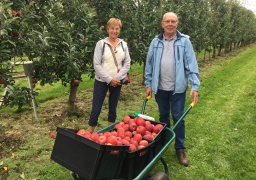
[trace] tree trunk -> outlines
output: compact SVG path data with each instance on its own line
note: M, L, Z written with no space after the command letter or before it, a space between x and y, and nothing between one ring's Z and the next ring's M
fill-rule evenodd
M221 56L222 45L220 45L218 49L218 56Z
M70 84L71 88L70 86L70 91L68 105L68 115L76 115L78 114L76 105L75 104L77 89L78 85L74 85L73 83Z
M5 139L5 133L1 128L0 126L0 143L2 143ZM0 149L1 151L1 146Z
M212 58L216 58L216 46L213 46L213 53Z

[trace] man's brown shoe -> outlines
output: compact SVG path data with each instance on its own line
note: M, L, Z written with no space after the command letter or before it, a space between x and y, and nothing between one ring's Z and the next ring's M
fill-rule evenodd
M185 165L183 166L188 166L188 160L184 152L182 151L178 152L177 151L177 156L180 164Z

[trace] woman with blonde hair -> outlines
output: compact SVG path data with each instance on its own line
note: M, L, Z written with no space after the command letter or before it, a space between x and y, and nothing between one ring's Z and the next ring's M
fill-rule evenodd
M94 52L94 56L93 63L95 71L95 76L93 96L92 109L90 116L89 122L89 126L88 131L93 132L98 122L98 118L100 114L104 100L106 96L107 92L109 92L109 96L108 105L109 106L108 113L108 125L109 125L115 122L117 116L116 114L116 110L122 86L121 80L125 78L126 75L130 68L130 57L128 48L126 42L118 37L120 33L122 26L121 20L116 18L110 18L107 24L107 29L108 37L97 42Z

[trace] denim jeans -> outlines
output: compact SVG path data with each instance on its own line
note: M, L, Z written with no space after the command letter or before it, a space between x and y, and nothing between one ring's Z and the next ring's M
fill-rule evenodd
M96 126L98 121L98 118L100 114L104 100L108 91L109 91L109 95L108 108L109 106L108 115L108 122L115 122L117 116L116 114L116 110L118 102L120 96L121 88L122 86L113 87L108 85L107 83L96 80L95 80L94 84L93 99L92 106L92 110L90 115L89 124L91 126Z
M170 91L158 90L156 96L155 94L155 99L158 105L160 119L159 119L161 123L166 123L168 128L170 128L170 110L171 112L174 125L177 122L184 112L184 108L186 99L186 92L182 93L177 93L173 94L173 91ZM175 141L174 147L177 151L175 152L184 151L185 147L184 145L185 137L185 123L184 119L182 120L181 120L179 124L174 130L176 136Z

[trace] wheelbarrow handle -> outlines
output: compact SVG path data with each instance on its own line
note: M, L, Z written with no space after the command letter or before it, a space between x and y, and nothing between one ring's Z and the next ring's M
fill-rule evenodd
M145 100L143 102L141 113L142 114L144 114L147 101L151 98L151 96L147 96Z
M173 131L176 127L177 127L180 122L187 114L195 105L193 101L190 105L179 119L172 128Z

